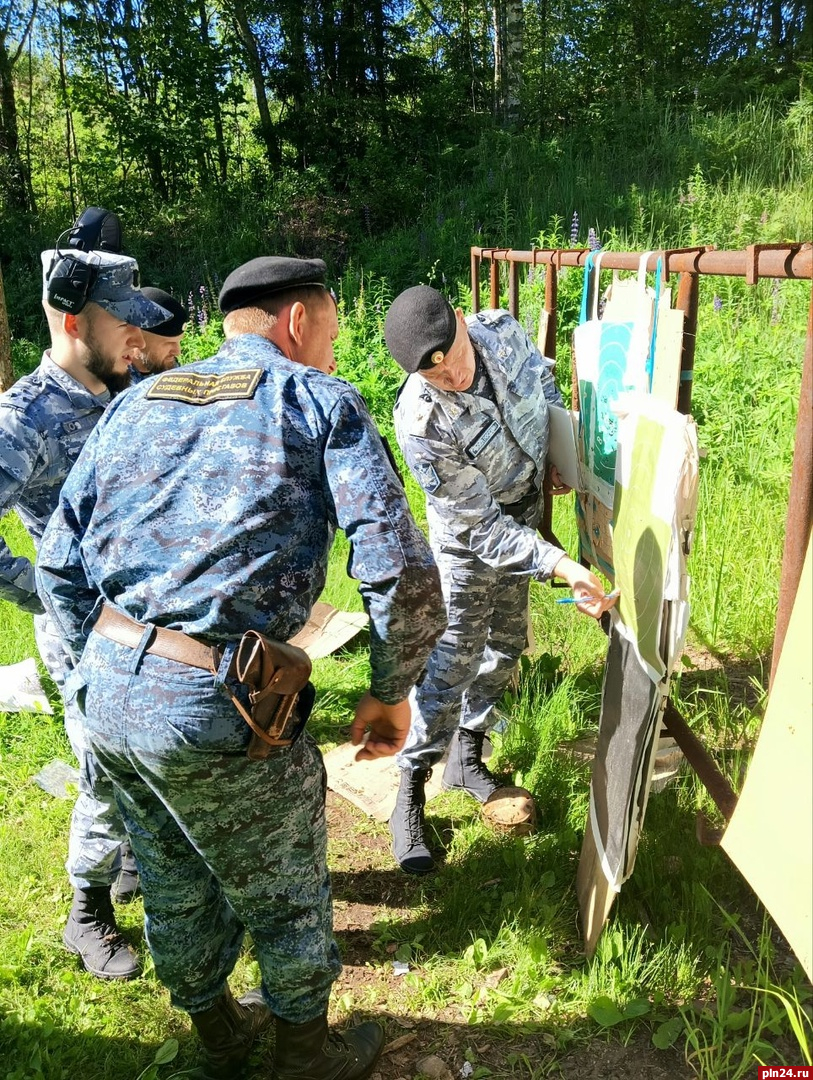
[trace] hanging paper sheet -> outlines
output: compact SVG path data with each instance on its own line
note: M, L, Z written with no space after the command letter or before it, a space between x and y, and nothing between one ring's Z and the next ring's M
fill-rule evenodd
M580 402L579 446L585 488L611 509L613 502L617 437L617 419L614 408L621 394L633 391L648 392L651 376L650 352L654 346L651 329L654 300L646 293L645 274L636 317L618 321L608 318L598 319L599 276L601 252L587 259L582 300L581 322L574 332L574 350ZM588 297L592 279L592 306L588 319ZM646 265L647 252L642 258L642 266Z
M615 574L613 563L612 512L594 495L588 492L578 492L576 496L576 512L579 541L579 556L604 574L613 583Z
M668 408L648 395L634 395L618 403L624 411L620 419L613 520L615 583L621 595L611 617L633 644L641 664L654 682L659 682L670 672L682 646L688 619L688 582L686 563L697 505L698 453L696 426L692 418ZM671 640L662 648L664 599L677 603Z

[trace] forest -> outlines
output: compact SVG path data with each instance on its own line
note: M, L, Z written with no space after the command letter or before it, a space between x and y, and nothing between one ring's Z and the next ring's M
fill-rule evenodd
M169 6L152 0L1 0L0 7L0 254L12 327L18 336L37 337L37 255L90 203L117 210L145 277L182 292L260 252L322 256L337 276L351 263L388 275L396 289L437 261L451 281L471 242L527 247L552 216L580 214L583 230L634 225L641 194L665 177L687 182L695 166L709 179L763 167L768 132L711 131L714 121L760 101L766 117L804 123L811 83L811 13L804 0L678 0L482 0L392 0L287 0L271 5L253 0L182 0ZM575 166L567 206L545 197L562 163ZM381 240L406 229L402 257L384 258ZM525 201L515 184L524 171L535 173L539 188ZM609 200L597 192L594 173L601 177Z

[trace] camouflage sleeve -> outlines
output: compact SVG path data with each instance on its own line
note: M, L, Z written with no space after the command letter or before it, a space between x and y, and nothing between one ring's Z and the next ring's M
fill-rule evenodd
M503 512L488 487L484 475L468 461L455 444L409 435L402 447L410 469L426 493L428 501L441 520L446 531L487 565L502 572L546 580L565 553L542 539L535 530L518 522Z
M422 671L433 647L447 625L438 571L428 544L414 521L403 490L389 462L378 432L360 398L352 392L343 395L333 410L324 459L328 486L334 503L338 525L344 530L351 547L347 573L360 582L360 590L371 625L371 694L388 705L404 700Z
M96 502L94 452L99 430L98 426L91 434L62 489L58 505L46 527L37 556L36 573L37 587L45 609L55 624L63 641L77 663L81 656L87 639L86 622L100 596L87 576L80 546Z
M0 517L13 506L34 471L42 452L42 441L37 432L23 421L18 410L5 407L0 410ZM36 591L33 565L27 557L14 557L4 539L0 536L0 598L11 602L26 611L37 614L42 612L43 608Z
M523 340L526 357L532 357L539 365L541 369L541 380L543 395L548 403L563 406L564 403L560 392L555 382L554 375L555 362L542 354L526 332L518 323L518 328Z

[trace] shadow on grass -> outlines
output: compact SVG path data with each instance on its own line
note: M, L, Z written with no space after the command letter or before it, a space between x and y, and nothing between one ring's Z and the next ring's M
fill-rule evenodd
M644 1026L624 1033L622 1039L600 1035L588 1041L553 1025L480 1023L474 1028L463 1022L424 1019L400 1013L357 1014L335 1026L341 1030L373 1017L385 1030L384 1052L375 1067L375 1074L384 1080L416 1075L418 1063L431 1055L440 1059L453 1076L459 1076L467 1061L476 1075L498 1078L521 1075L540 1078L554 1074L562 1080L581 1080L585 1076L611 1080L689 1080L693 1075L676 1050L654 1051ZM41 1077L45 1080L135 1080L143 1070L148 1070L161 1043L87 1032L66 1032L46 1022L28 1022L13 1014L0 1020L0 1044L5 1080ZM158 1080L171 1080L175 1075L196 1076L200 1048L194 1035L187 1029L166 1034L179 1040L180 1050L175 1059L157 1069ZM265 1036L252 1053L244 1080L270 1080L273 1074L273 1035Z

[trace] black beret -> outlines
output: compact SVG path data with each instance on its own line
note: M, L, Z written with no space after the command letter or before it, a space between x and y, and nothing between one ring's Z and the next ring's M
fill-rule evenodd
M163 290L152 287L143 287L141 292L150 300L159 305L170 313L171 317L164 322L149 328L148 332L163 337L176 337L182 335L185 323L188 321L189 315L186 309L179 301Z
M387 347L399 365L408 373L432 366L432 355L439 353L445 355L454 342L457 330L457 321L454 309L441 293L429 286L416 286L403 291L393 302L385 319L384 334Z
M291 289L309 285L325 285L326 263L319 259L301 259L271 256L256 258L242 265L230 273L224 282L219 295L219 306L224 315L232 311L249 306L269 296Z

